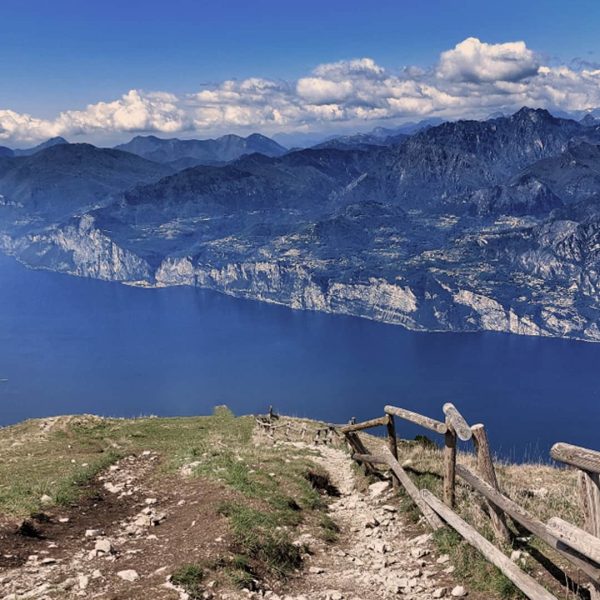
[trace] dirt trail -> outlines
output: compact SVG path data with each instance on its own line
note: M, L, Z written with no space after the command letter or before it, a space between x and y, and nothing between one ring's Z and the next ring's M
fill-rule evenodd
M187 596L167 582L174 568L200 557L205 560L216 559L227 545L228 526L226 518L219 514L217 503L231 495L225 487L204 480L177 475L154 477L160 457L153 452L145 452L138 456L128 456L111 467L93 482L87 499L75 507L49 510L28 521L31 529L26 536L12 530L3 530L0 541L4 566L0 560L0 599L5 600L69 600L79 598L92 598L102 600L183 600Z
M461 590L452 583L450 574L453 570L445 556L435 556L430 534L418 534L414 525L408 525L398 513L389 482L383 481L371 485L367 493L358 490L351 459L346 453L333 447L319 446L320 457L315 458L328 472L340 495L330 506L329 514L341 528L339 544L335 547L322 547L310 559L301 580L293 583L294 591L283 596L287 600L315 599L332 600L377 600L402 597L408 600L426 600L460 594Z
M87 500L69 509L53 509L31 522L33 538L5 530L0 533L0 597L4 600L69 600L79 598L107 600L189 600L188 595L168 583L169 574L182 564L204 560L214 561L228 551L230 536L227 519L219 513L218 505L232 493L226 487L201 479L177 474L156 476L161 456L152 452L144 452L137 456L127 456L94 480ZM309 545L310 553L305 556L305 569L271 591L226 591L212 585L201 597L228 600L243 598L269 598L273 600L377 600L400 597L409 600L421 600L463 595L453 582L447 557L436 556L429 535L421 534L398 513L389 482L383 481L371 485L366 493L357 489L357 479L349 454L335 447L310 445L304 442L284 442L303 450L319 450L314 458L328 473L339 494L330 504L329 514L341 529L336 544L327 544L307 530L299 534L298 543Z

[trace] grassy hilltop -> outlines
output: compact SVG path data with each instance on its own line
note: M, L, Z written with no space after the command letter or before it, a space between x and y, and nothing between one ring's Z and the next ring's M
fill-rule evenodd
M110 419L86 415L31 420L0 430L0 545L11 550L0 557L0 570L26 568L32 555L42 557L53 547L60 562L84 546L123 569L134 555L140 557L135 567L160 577L170 576L170 584L187 591L190 598L208 597L206 589L254 588L265 585L271 589L281 588L288 577L296 577L315 547L332 556L348 550L343 543L337 551L340 528L327 511L337 493L332 483L332 472L318 447L311 444L318 422L281 418L281 422L306 425L307 434L274 441L256 430L254 416L235 417L226 407L218 407L210 417ZM498 464L499 485L511 498L543 520L556 515L578 524L582 523L574 472L539 464ZM448 529L434 538L438 554L447 555L453 566L447 573L470 586L469 598L516 598L520 595L505 578ZM425 438L418 441L399 441L400 460L418 485L441 495L441 455L439 449ZM469 487L457 485L457 504L460 515L492 539L485 503ZM548 552L542 544L522 533L514 545L503 549L539 579L541 569L537 558ZM394 500L408 530L417 536L427 531L417 525L419 514L402 491ZM137 539L135 549L118 553L94 549L94 538L103 536L122 542ZM373 481L354 468L357 487L366 491ZM372 448L383 442L379 437L363 435L364 442ZM334 439L335 453L347 457L341 437ZM137 583L140 594L121 597L142 599L149 589ZM459 462L473 466L473 456L461 452ZM552 589L558 585L547 572L542 577ZM159 523L161 535L159 548L152 532Z

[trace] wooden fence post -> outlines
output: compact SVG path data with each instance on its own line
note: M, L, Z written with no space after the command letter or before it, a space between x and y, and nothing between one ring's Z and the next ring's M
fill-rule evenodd
M576 467L580 470L578 476L580 498L585 520L585 530L596 537L600 537L600 452L564 443L556 443L551 450L551 455L554 459ZM600 600L600 583L592 583L590 589L591 600Z
M491 485L494 489L499 490L497 478L491 455L488 438L483 424L478 424L471 427L477 458L477 470L484 481ZM501 541L508 542L511 540L511 535L506 523L504 512L500 508L488 501L487 503L489 507L492 524L496 538Z
M444 502L452 509L455 505L455 490L456 470L457 438L466 441L470 440L472 436L472 432L465 419L452 403L445 403L443 406L443 411L445 415L446 427L444 457Z
M352 450L353 454L363 455L368 455L369 453L356 432L350 432L345 434L348 444ZM368 475L375 472L374 467L369 463L365 461L358 461L359 465L363 467L365 475Z
M600 475L596 473L580 470L578 476L580 498L585 520L585 530L595 536L600 538ZM590 586L590 596L591 600L600 600L600 583L593 582Z
M600 474L594 473L583 470L579 472L578 477L581 502L585 518L585 529L593 535L600 538Z
M455 504L455 489L456 469L457 437L454 430L447 420L447 430L445 434L444 461L444 501L449 507L454 508Z
M393 457L397 460L398 458L397 442L395 426L394 417L393 415L387 415L387 423L386 425L387 429L388 443L388 448ZM392 479L393 489L397 490L399 486L399 480L392 469Z

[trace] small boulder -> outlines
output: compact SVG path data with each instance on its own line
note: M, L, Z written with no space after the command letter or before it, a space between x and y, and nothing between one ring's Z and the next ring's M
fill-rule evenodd
M131 569L121 571L117 572L117 576L124 581L133 582L139 579L139 575L135 570Z
M110 554L113 550L112 544L111 544L110 540L106 539L101 539L96 541L95 548L96 551L99 552L106 554Z
M452 597L463 597L467 596L467 592L463 586L457 586L452 589L451 594Z
M388 481L380 481L369 485L369 494L373 497L378 497L388 490L390 486Z
M97 537L102 534L101 533L100 530L96 529L89 529L85 531L85 537L88 538L92 538Z

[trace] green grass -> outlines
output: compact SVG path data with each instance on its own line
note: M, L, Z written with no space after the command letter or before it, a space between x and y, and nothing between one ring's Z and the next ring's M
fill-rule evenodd
M464 541L459 534L449 528L443 528L433 533L433 539L440 553L449 555L452 563L456 569L455 573L458 579L466 581L468 586L475 591L493 593L499 598L510 600L525 598L512 582L495 567L488 562L478 551Z
M41 497L48 494L57 505L74 505L94 477L120 457L150 451L160 454L153 477L174 474L184 465L195 464L192 475L218 482L230 490L227 501L220 510L228 518L233 540L226 560L211 570L222 571L230 581L241 587L253 586L252 580L266 576L284 577L300 566L303 549L293 543L296 528L300 525L333 542L337 535L337 527L324 513L326 503L319 485L315 485L315 473L324 485L329 484L325 473L312 462L313 451L284 446L255 446L253 439L254 417L236 417L226 408L218 407L212 416L180 418L101 419L89 416L61 419L54 422L31 421L0 431L0 513L25 516L39 510ZM195 586L199 589L202 570L198 565L184 565L172 575L193 598Z
M196 600L201 598L202 590L201 585L204 578L204 571L200 566L193 564L187 564L178 568L171 576L171 583L180 587L188 594L191 600Z
M112 451L108 451L92 463L85 466L78 467L73 473L59 482L54 492L53 498L57 505L67 506L76 502L80 499L86 485L90 483L98 474L121 458L120 454Z
M284 576L301 565L301 555L302 549L292 543L288 532L284 526L290 525L291 509L271 510L266 511L248 506L244 503L237 503L229 502L222 505L221 513L228 517L231 524L235 542L234 549L245 566L247 572L255 573L253 564L260 563L266 572L278 576Z
M149 450L161 453L161 470L172 473L184 464L206 453L217 452L222 446L249 447L253 424L252 417L235 418L228 410L219 408L213 416L181 418L100 419L86 416L63 419L53 428L45 432L41 428L42 420L31 420L0 431L0 452L3 458L0 462L0 513L18 516L25 516L41 508L41 496L48 495L58 504L68 504L76 500L80 489L101 470L122 456Z
M340 529L336 522L332 519L327 514L323 514L320 519L319 524L321 528L322 532L322 536L323 540L329 543L334 543L338 540Z

